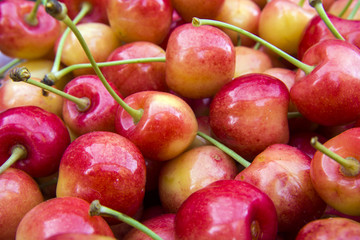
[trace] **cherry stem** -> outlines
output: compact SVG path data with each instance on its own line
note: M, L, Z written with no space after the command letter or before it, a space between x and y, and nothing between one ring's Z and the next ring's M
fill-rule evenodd
M158 62L164 62L166 61L165 57L153 57L149 58L142 58L130 59L114 61L103 62L99 62L96 64L100 67L104 67L120 65L127 64L137 63ZM91 68L93 66L89 63L83 63L81 64L75 64L62 69L60 71L47 74L50 79L54 81L56 81L61 78L73 71L77 69L87 68Z
M354 158L344 158L327 148L322 144L318 141L318 137L312 137L310 141L311 145L316 149L324 154L338 163L343 167L342 171L344 175L351 176L355 176L359 174L360 172L360 165L359 161Z
M55 72L59 71L60 68L61 58L62 51L67 37L71 31L71 30L68 26L63 33L59 41L55 57L53 65L51 72ZM81 9L78 14L73 20L73 23L76 24L81 21L92 8L92 5L88 2L83 2Z
M254 50L259 50L261 46L262 45L258 42L256 42L256 43L253 47Z
M210 25L229 29L244 35L248 37L273 51L274 52L305 72L307 74L309 74L315 67L304 63L295 58L289 54L280 49L259 37L245 30L230 24L215 20L207 19L205 19L193 18L192 22L193 26Z
M124 109L133 119L134 123L139 122L143 114L143 109L133 109L121 99L107 81L101 71L90 51L90 50L79 30L66 13L67 10L65 4L59 2L55 0L49 0L46 5L46 9L48 13L56 19L65 23L72 31L78 40L86 54L96 74L99 78L107 90L110 94L120 106L124 108Z
M360 1L358 1L347 18L349 20L353 20L360 6Z
M162 238L150 229L140 222L136 220L125 214L119 212L107 207L101 205L99 201L100 200L95 200L90 204L89 215L92 216L96 216L113 217L119 220L124 222L129 225L141 231L150 237L155 240L162 240Z
M320 17L323 21L327 27L336 38L341 40L345 40L332 23L329 18L325 10L321 1L322 0L309 0L309 4L313 7L314 7Z
M29 70L25 67L20 67L22 68L17 68L13 69L10 73L10 77L13 81L18 82L22 81L46 90L53 93L58 95L70 101L74 102L77 106L78 110L82 112L86 111L90 106L90 101L89 99L85 97L83 98L79 98L71 95L53 87L43 83L37 81L30 78L31 76Z
M0 166L0 174L1 174L14 164L17 161L23 159L27 156L27 152L24 146L23 146L19 144L13 146L11 150L11 154L9 158Z
M299 112L288 112L287 114L287 118L290 119L303 117L303 115Z
M211 143L220 149L234 159L244 167L246 168L247 167L251 164L250 162L243 158L234 151L229 148L223 144L211 137L199 131L198 130L197 135L203 138Z
M42 1L40 0L36 0L36 1L33 8L32 7L32 11L28 14L25 15L25 20L29 25L34 26L38 25L37 14L39 7L42 3Z
M24 60L22 59L16 58L6 64L0 68L0 78L3 78L5 74L5 72L14 66L22 62Z
M344 17L343 16L349 8L351 5L353 1L354 0L348 0L347 4L345 6L339 14L338 17L340 18Z
M305 0L300 0L298 4L298 6L303 7L303 6L305 2Z

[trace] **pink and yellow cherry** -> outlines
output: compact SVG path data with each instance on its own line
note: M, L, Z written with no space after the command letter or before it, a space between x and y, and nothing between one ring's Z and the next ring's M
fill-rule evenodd
M194 192L217 180L232 179L238 174L239 170L234 160L221 150L214 146L201 146L190 150L167 162L162 166L159 177L159 187L158 191L162 205L167 212L176 213L183 202Z
M292 55L296 55L298 51L298 47L304 30L308 23L311 19L317 13L312 9L308 10L304 9L300 6L292 1L284 0L275 0L268 3L262 10L260 15L259 26L259 36L265 40L286 52Z
M360 193L359 189L360 181L360 164L359 159L360 155L358 146L360 139L360 128L351 128L330 139L323 144L319 143L315 137L311 141L312 145L318 150L313 157L311 164L311 177L314 187L323 200L331 207L345 214L356 216L360 216L359 204L360 202Z
M16 239L21 240L45 240L56 235L66 233L78 233L95 234L112 237L114 236L107 222L101 216L90 216L89 211L90 203L82 199L74 197L65 197L61 198L56 198L50 199L39 204L30 210L22 219L18 227L16 235Z
M328 13L332 15L340 17L346 19L356 20L360 20L360 11L356 11L356 12L357 13L353 14L354 7L359 3L356 1L341 0L337 0L332 3L328 9ZM350 4L348 7L347 5L350 3ZM345 8L345 12L344 10Z
M130 64L105 67L101 69L107 81L111 81L124 97L136 92L149 90L160 91L167 91L168 89L165 79L165 63L163 62L150 62L148 63ZM138 58L163 57L165 61L165 51L160 47L154 43L142 41L136 41L138 42L129 43L119 47L112 52L107 59L107 61L114 61L132 59Z
M3 240L15 239L16 230L21 220L27 212L37 205L41 203L44 199L38 185L33 178L21 170L13 168L9 168L4 172L0 175L0 186L1 190L0 199L0 239Z
M54 173L58 170L59 165L62 154L70 143L70 138L69 133L63 121L56 115L35 106L23 106L21 107L14 107L0 113L0 160L1 164L0 172L4 172L10 166L20 169L24 171L33 177L43 177L48 176Z
M255 2L251 0L226 0L223 5L218 15L214 19L234 25L242 28L246 30L255 34L258 34L258 27L261 10ZM251 46L255 43L253 40L243 35L238 34L225 28L221 28L231 39L234 45L238 45L239 43L243 46ZM198 15L194 17L199 17Z
M55 235L45 239L47 240L116 240L116 238L108 236L106 236L95 234L77 233L62 233Z
M108 57L116 48L120 46L120 41L116 36L114 32L108 25L101 23L90 22L86 23L78 24L77 27L83 37L91 52L96 62L105 62ZM61 62L68 66L75 64L84 63L89 63L88 57L82 48L75 34L71 32L67 37L65 41L61 57ZM94 71L90 68L85 69L79 69L73 72L76 75L94 74Z
M113 30L118 38L123 42L148 41L156 44L160 44L168 34L172 20L173 8L170 0L134 0L130 1L118 0L108 0L106 9L110 26Z
M36 12L31 13L35 6L35 2L22 0L24 1L0 1L0 50L5 54L14 58L29 59L41 58L48 54L53 48L57 39L61 32L60 23L54 19L45 12L44 6L39 5ZM28 19L27 16L32 14L33 16Z
M225 84L233 79L235 67L235 50L233 44L228 36L220 30L214 27L208 26L204 26L197 28L188 23L180 26L173 31L169 39L166 51L166 82L169 88L180 95L189 98L204 98L214 96L219 89Z

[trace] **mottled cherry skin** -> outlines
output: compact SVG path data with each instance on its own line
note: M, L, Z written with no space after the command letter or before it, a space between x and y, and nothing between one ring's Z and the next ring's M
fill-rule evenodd
M352 239L358 239L360 235L360 223L349 219L340 217L334 218L327 218L315 220L309 223L302 228L298 233L295 240L320 240L325 239L329 240Z
M116 238L108 236L104 236L96 234L75 233L74 233L61 233L63 234L58 234L45 239L48 240L116 240Z
M360 97L358 93L360 89L360 50L353 45L341 40L328 39L330 40L324 40L313 46L305 53L302 61L307 64L312 66L316 66L312 72L306 75L302 70L297 71L296 81L290 91L290 96L292 101L302 115L311 121L326 126L333 126L346 124L356 120L360 117Z
M11 165L15 168L21 169L33 177L43 177L48 176L54 173L58 170L59 165L62 154L70 143L70 138L69 133L63 121L56 115L35 106L22 106L8 109L0 114L0 163L3 164L9 157L11 153L11 149L18 144L24 146L27 152L27 156Z
M65 122L72 132L77 136L93 131L110 131L115 132L115 116L119 105L109 93L100 80L96 75L83 75L73 79L65 86L64 91L69 94L81 98L88 98L90 101L90 105L88 109L82 112L73 101L65 100L64 101L62 112L63 118ZM119 96L123 97L114 85L111 82L110 85Z
M313 184L315 189L325 202L333 208L345 214L356 216L360 216L360 210L359 206L360 200L360 174L353 176L346 176L341 170L341 165L325 155L318 151L317 151L312 159L310 173ZM360 128L352 128L330 139L324 143L325 147L343 157L343 158L352 157L358 160L360 159L359 143L360 141Z
M78 233L95 234L113 237L114 236L107 222L101 216L90 216L88 212L89 212L90 203L82 199L73 197L64 197L62 198L53 198L39 204L30 210L21 221L18 227L16 235L16 240L44 240L52 236L63 233Z
M166 214L162 214L158 216L148 219L142 222L142 223L153 231L164 240L174 240L175 238L175 231L174 227L175 219L175 214L168 213ZM150 240L153 239L141 231L137 229L134 228L128 232L123 239L124 240Z
M14 1L6 0L0 2L0 51L7 55L15 58L30 59L39 58L44 56L52 50L61 31L60 23L55 19L46 13L43 5L40 5L37 14L38 25L32 26L27 23L24 18L26 14L30 13L35 3L31 1Z
M235 179L247 182L255 186L268 195L272 200L276 208L278 218L279 232L296 232L304 225L309 222L322 216L326 206L324 202L318 195L312 185L310 177L310 165L311 159L297 148L283 144L274 144L267 148L254 159L250 166L240 172Z
M143 114L139 122L135 124L132 118L123 108L119 107L116 117L115 124L116 132L131 140L140 150L145 157L154 160L165 161L173 158L184 152L187 147L191 144L195 137L198 129L196 118L191 108L180 98L170 93L151 91L143 91L131 95L123 100L134 109L143 109Z
M3 240L15 239L16 230L18 225L25 214L38 204L40 204L44 199L42 194L37 183L27 174L23 171L18 169L13 168L9 168L4 172L0 175L0 187L1 191L0 198L0 239Z
M322 19L318 16L314 16L308 24L304 30L302 38L299 44L298 51L298 58L303 59L304 54L310 47L323 40L328 39L335 39L335 37L326 26ZM354 32L357 32L360 27L360 20L349 20L337 17L331 14L328 14L329 19L342 36L347 40L347 35L348 35ZM360 47L360 43L355 46ZM352 40L351 43L355 40Z
M183 19L188 22L192 22L191 21L193 17L214 19L219 13L221 8L226 0L214 0L210 1L204 0L171 0L172 4L176 10Z
M101 69L106 79L114 84L123 96L126 97L131 94L136 92L149 90L160 91L167 91L168 89L165 79L165 62L152 62L150 63L128 64L114 66L104 67ZM160 57L165 57L165 51L160 47L154 43L141 41L125 44L114 50L107 59L107 61L113 61L133 59L137 58Z
M134 0L130 1L126 0L107 0L107 14L110 25L120 40L124 42L147 41L157 44L160 44L165 38L169 32L172 19L173 8L170 0Z
M217 147L213 146L203 146L194 148L165 163L161 169L159 176L159 188L158 190L162 206L169 212L176 213L183 202L194 192L217 180L230 179L234 179L239 171L238 167L234 160Z
M217 28L210 26L205 26L195 27L189 22L178 27L170 35L166 51L166 81L170 89L179 94L185 97L192 98L204 98L214 96L219 89L225 84L233 79L235 68L235 50L230 38L222 31Z
M222 239L242 239L246 240L257 239L275 239L277 231L277 222L276 211L274 205L268 196L257 188L245 182L234 180L219 180L193 193L182 205L176 215L175 220L175 229L176 239L183 239L190 240L195 239L199 240Z
M67 9L67 13L71 19L73 19L77 16L80 11L82 7L82 4L86 2L91 3L92 7L89 13L88 12L80 22L82 23L89 22L98 22L108 24L108 21L106 9L106 4L107 0L58 0L66 5Z
M287 116L289 100L289 93L284 83L277 79L268 75L262 74L248 74L236 78L226 85L216 94L211 103L210 110L210 125L213 133L221 142L229 147L246 159L251 160L258 154L271 144L280 143L287 143L289 138L289 133Z
M71 196L81 198L89 202L98 199L103 205L128 215L133 216L138 210L142 203L145 191L146 168L143 156L134 144L127 139L115 133L98 131L85 134L74 140L69 146L64 153L60 164L58 182L56 192L57 197Z

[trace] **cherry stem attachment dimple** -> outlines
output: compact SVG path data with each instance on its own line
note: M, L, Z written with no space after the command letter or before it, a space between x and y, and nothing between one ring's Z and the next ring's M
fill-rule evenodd
M143 109L136 109L132 108L119 96L117 94L107 81L101 71L94 58L91 53L91 52L82 35L76 26L72 21L67 14L67 10L65 4L59 2L55 0L49 0L46 5L46 9L49 14L58 20L66 24L72 31L78 40L87 56L96 74L99 78L107 90L110 94L115 100L133 119L134 123L138 123L143 115Z
M259 43L267 48L268 48L289 62L302 70L307 74L309 74L315 67L304 63L295 58L289 54L280 49L259 37L243 29L227 23L215 20L209 19L205 19L193 18L192 22L193 26L200 27L198 26L205 25L210 25L218 27L225 28L229 29L244 35Z
M319 142L317 137L313 137L310 141L311 145L316 149L324 154L338 163L342 166L342 173L347 176L357 176L360 172L360 162L356 159L351 157L345 158L342 157L329 149Z
M24 146L22 145L16 144L18 145L13 146L11 150L11 154L9 158L0 166L0 174L1 174L13 165L16 161L26 158L27 154L27 152Z
M34 7L32 9L30 13L25 15L25 20L29 25L34 26L38 25L37 14L39 8L42 3L42 0L36 0L35 4L34 2Z
M51 72L55 72L59 71L60 68L62 51L67 37L71 31L71 30L68 26L63 33L59 41L55 57L53 65ZM82 20L87 13L89 13L92 8L92 5L88 2L87 1L82 3L81 9L77 15L73 20L73 23L76 24Z
M353 1L354 0L348 0L346 4L339 14L338 15L339 18L342 18L343 16L349 8L351 5Z
M356 4L347 18L349 20L353 20L360 6L360 1L356 1L358 2Z
M58 95L70 101L74 102L77 106L78 110L82 112L87 110L90 106L90 101L89 99L85 97L83 98L79 98L71 95L53 87L43 83L37 81L30 78L31 77L30 73L26 67L22 67L20 68L16 68L11 71L10 76L11 79L16 82L20 82L22 81L38 87L41 88Z
M231 157L239 163L244 167L246 168L247 167L251 164L250 162L243 158L234 151L226 146L220 142L202 132L198 131L197 134L199 136L203 138L211 143L220 149Z
M309 4L313 7L314 7L318 14L325 24L330 31L337 39L341 40L345 40L332 23L329 18L324 8L321 0L309 0Z
M117 219L141 231L150 237L155 240L162 240L162 238L150 229L144 225L140 222L123 213L119 212L107 207L101 205L99 201L100 200L94 200L90 205L89 211L89 215L91 216L95 216L112 217Z

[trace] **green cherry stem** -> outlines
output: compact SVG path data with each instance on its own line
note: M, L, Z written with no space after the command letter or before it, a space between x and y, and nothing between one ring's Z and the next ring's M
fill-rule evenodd
M53 87L43 83L37 81L30 78L31 76L29 71L26 67L22 67L20 68L16 68L11 71L10 76L10 77L13 81L18 82L22 81L38 87L41 88L58 95L66 99L75 103L76 104L79 111L85 111L89 108L90 104L90 100L87 98L80 98L73 96Z
M287 114L287 118L290 119L302 117L302 114L299 112L288 112Z
M68 27L67 27L60 38L56 53L53 65L51 72L55 72L59 71L60 68L62 51L67 37L71 31L72 30ZM78 14L73 20L73 23L76 24L81 21L86 14L92 9L92 5L88 2L84 2L81 7L81 9ZM54 81L56 80L51 79Z
M23 61L25 60L22 59L16 58L6 64L0 68L0 78L3 78L5 74L5 72L9 70L9 69L22 62Z
M118 103L133 119L135 123L139 122L143 114L143 109L133 109L121 99L106 80L95 60L91 53L89 48L80 32L76 26L69 17L66 12L67 10L65 4L59 2L55 0L49 0L46 4L46 9L48 13L56 19L65 23L72 31L78 40L85 52L96 74L99 78L107 90L110 94Z
M100 67L105 67L119 65L137 63L158 62L164 62L166 61L165 57L152 57L150 58L140 58L123 60L113 61L103 62L99 62L96 64ZM56 72L49 73L49 78L53 80L54 81L58 81L56 80L60 79L71 72L77 69L87 68L91 68L93 66L89 63L84 63L80 64L77 64L71 65L60 70Z
M300 0L298 4L298 6L303 7L303 6L305 2L305 0Z
M218 141L202 132L198 131L197 134L199 136L203 138L211 143L220 149L231 157L239 163L244 167L248 167L251 163L226 146Z
M324 8L321 0L309 0L309 4L313 7L314 7L321 19L323 20L327 27L336 38L341 40L345 40L332 23L329 18Z
M37 12L39 8L39 7L42 3L42 1L40 0L36 0L36 1L33 8L32 9L30 13L25 15L25 20L28 24L32 26L36 26L38 23L37 16Z
M338 15L339 18L342 18L345 13L349 8L353 1L354 0L348 0L347 4L345 6L342 10Z
M253 47L254 50L259 50L261 46L262 45L258 42L256 42L256 43Z
M324 154L338 163L342 166L341 170L344 175L349 176L355 176L359 174L360 172L360 162L356 159L351 157L345 158L344 158L332 151L327 148L322 144L319 142L317 137L313 137L310 142L313 147Z
M0 174L1 174L14 164L17 161L23 159L27 156L27 152L24 146L18 144L14 146L13 146L11 150L11 154L9 158L0 166Z
M259 43L264 46L268 48L294 65L302 70L307 74L309 74L315 67L304 63L295 58L287 53L266 41L259 37L245 30L230 24L215 20L207 19L205 19L193 18L192 22L193 26L210 25L229 29L244 35Z
M360 6L360 1L356 1L358 2L356 4L347 18L349 20L353 20Z
M119 212L107 207L100 204L99 200L94 200L90 205L89 211L89 215L92 216L97 216L112 217L122 221L131 226L141 231L146 234L150 237L155 240L162 240L162 238L150 229L138 221L125 214Z

